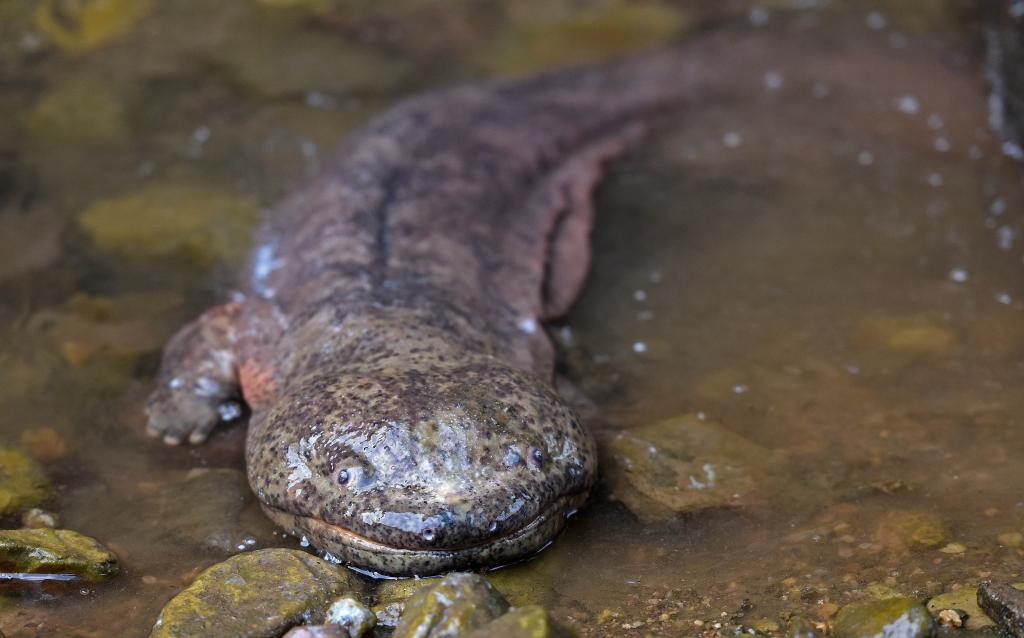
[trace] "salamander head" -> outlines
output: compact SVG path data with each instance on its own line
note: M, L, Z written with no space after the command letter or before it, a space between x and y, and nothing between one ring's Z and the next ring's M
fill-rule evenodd
M294 385L294 390L250 428L247 452L250 482L268 516L284 527L351 566L386 575L424 575L476 566L506 564L531 555L547 545L586 498L597 472L594 442L570 409L540 380L490 359L480 362L397 372L393 368L368 366L333 377L318 374Z

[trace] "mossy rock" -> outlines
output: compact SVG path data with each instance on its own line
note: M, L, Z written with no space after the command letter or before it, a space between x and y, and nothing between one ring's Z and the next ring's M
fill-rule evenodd
M5 566L4 571L35 573L73 574L89 581L101 581L117 573L120 567L116 555L97 541L71 530L61 529L38 528L0 531L0 563Z
M43 36L63 50L73 53L81 53L95 48L126 33L155 6L154 0L42 0L38 4L33 15L33 23Z
M405 608L400 622L392 638L438 638L461 635L485 625L508 611L509 605L503 596L493 588L485 578L476 574L464 573L453 573L416 591L405 603Z
M37 505L45 501L49 495L49 482L39 465L25 453L20 450L0 447L0 516L12 514Z
M361 594L364 585L353 574L303 551L274 548L236 555L203 571L191 585L166 604L154 626L149 638L197 638L211 636L222 638L277 638L294 625L321 623L331 602L341 594L353 593Z
M877 535L879 542L884 545L894 548L904 548L912 550L922 550L938 548L946 543L950 537L950 531L939 516L926 510L907 509L890 512L881 521Z
M836 638L924 638L932 636L935 631L935 624L927 609L915 599L904 597L898 597L851 604L844 607L840 610L832 626L833 634Z
M237 261L247 253L251 244L251 233L257 221L257 204L252 199L203 185L189 183L153 184L133 193L95 202L79 215L79 224L101 249L133 258L150 258L185 257L203 266L220 260Z
M467 634L465 638L556 638L568 635L554 623L545 609L537 605L530 605L512 610L493 621Z
M688 415L620 432L602 443L604 472L614 498L624 504L643 521L656 522L676 515L708 509L740 506L767 490L782 477L775 467L781 463L776 454L716 423Z
M125 141L129 135L129 127L124 103L110 87L94 82L75 80L53 87L41 97L27 116L26 125L29 134L36 140L58 144L70 143L79 144L111 145Z
M510 4L511 28L495 41L495 45L481 57L486 71L507 74L524 74L562 65L598 60L664 43L685 30L691 22L688 16L669 4L650 0L635 2L611 0L582 9L572 6L537 7L524 5L518 10Z
M963 587L957 590L940 594L930 599L927 603L927 609L936 617L941 611L950 609L964 612L967 616L965 624L966 629L978 629L993 625L993 622L978 605L977 587Z

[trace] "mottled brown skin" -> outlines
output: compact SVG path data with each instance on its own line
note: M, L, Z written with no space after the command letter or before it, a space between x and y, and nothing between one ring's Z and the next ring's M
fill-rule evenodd
M169 443L202 442L235 400L244 399L252 410L247 441L248 478L266 513L283 527L352 566L387 575L425 574L516 561L545 547L586 498L597 472L594 440L553 389L553 349L539 322L563 314L578 294L589 263L590 195L605 162L640 136L651 117L693 92L698 61L678 50L525 79L458 87L407 100L372 121L346 143L333 169L283 203L261 237L245 299L211 310L185 328L168 344L156 389L148 405L149 429Z

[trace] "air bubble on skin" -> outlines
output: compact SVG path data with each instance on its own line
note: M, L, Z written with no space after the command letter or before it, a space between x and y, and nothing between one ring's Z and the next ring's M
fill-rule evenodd
M1001 292L996 294L995 298L996 298L997 302L1003 305L1010 305L1012 302L1012 298L1007 292Z
M896 98L895 102L897 110L908 115L913 115L918 113L920 109L920 101L915 96L909 95L904 95Z
M638 289L634 291L633 296L635 301L639 302L643 302L647 300L647 293L642 289Z
M938 130L944 127L944 123L943 118L939 115L934 113L929 115L927 119L927 123L930 128L934 130Z
M647 346L645 342L641 341L633 342L632 349L634 353L641 354L647 352Z
M649 274L648 279L653 283L658 283L662 280L663 276L661 270L652 270Z
M998 222L995 218L991 217L987 217L984 222L985 228L992 230L996 229L998 226Z
M183 386L184 382L180 377L173 377L168 383L168 387L172 389L177 389Z
M222 386L217 382L209 377L201 376L196 381L195 394L206 397L214 396L220 392Z
M333 98L319 91L313 90L306 93L305 98L305 102L306 106L313 108L328 109L336 107L337 103Z
M882 30L888 25L888 21L884 15L876 11L872 11L867 14L865 18L865 23L871 30Z
M858 163L863 166L871 166L874 162L875 159L873 154L869 151L865 150L859 153L857 157Z
M1009 141L1005 141L1001 147L1003 154L1013 159L1024 161L1024 149L1019 144Z
M1005 225L998 228L996 232L997 236L997 242L1000 249L1004 251L1009 251L1012 249L1016 236L1014 229L1007 225Z
M955 283L966 283L970 278L969 272L966 268L960 267L955 267L949 271L948 278Z
M654 313L649 310L644 310L636 313L636 319L642 321L651 321L654 317Z
M973 160L977 160L983 158L983 153L981 149L976 145L971 145L968 150L968 157Z
M856 363L845 364L844 368L848 373L852 375L856 375L860 374L861 370L860 366Z
M523 332L527 334L533 334L537 331L538 325L535 319L531 318L524 318L518 322L517 327Z
M770 20L770 12L765 7L759 6L753 6L748 13L748 20L753 26L760 27L767 25Z
M944 136L939 136L934 140L933 146L937 151L942 152L947 152L951 150L952 146L948 138Z
M783 75L777 71L767 71L764 76L764 86L770 91L777 91L783 86L784 80Z
M722 142L725 147L732 149L738 148L742 144L743 140L742 136L740 133L733 131L727 131L722 138Z
M1024 17L1024 0L1013 0L1006 9L1010 17L1016 19Z
M941 187L944 183L944 179L941 173L935 172L928 175L927 180L928 184L935 188Z
M309 547L311 543L310 542L306 536L302 536L300 539L300 546L306 548L304 547Z
M1001 197L996 197L990 205L989 209L992 214L997 216L1003 214L1006 210L1006 204L1005 200Z
M731 387L734 394L740 395L745 394L749 390L749 386L742 384L738 384Z

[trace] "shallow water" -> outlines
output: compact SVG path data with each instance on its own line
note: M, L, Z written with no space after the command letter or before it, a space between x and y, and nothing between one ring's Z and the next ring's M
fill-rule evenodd
M762 91L741 100L694 105L612 169L599 192L593 270L583 297L560 327L565 375L592 400L589 419L605 446L606 481L561 538L536 560L492 574L516 601L538 600L585 635L672 636L784 622L795 613L824 623L845 603L894 591L924 597L975 585L982 577L1021 580L1024 563L1022 396L1015 390L1024 378L1022 165L1005 158L987 126L986 88L973 30L951 3L736 3L710 11L697 3L607 2L440 3L420 0L380 5L241 0L219 2L118 0L118 21L63 14L56 3L11 2L0 7L0 431L4 444L28 443L56 485L50 506L65 526L96 537L117 551L126 569L104 586L0 599L0 628L9 636L143 636L164 604L203 568L244 548L294 545L256 511L241 474L242 427L230 427L200 448L167 448L143 435L141 409L163 342L183 321L229 293L253 223L279 197L325 164L344 132L400 95L463 78L526 71L618 53L706 28L781 29L806 42L807 55L769 65ZM720 426L763 452L761 463L721 450L755 487L721 506L675 515L631 501L612 469L616 436L648 425L683 415ZM907 521L926 521L935 538L908 542ZM54 429L66 446L32 443L40 428Z

